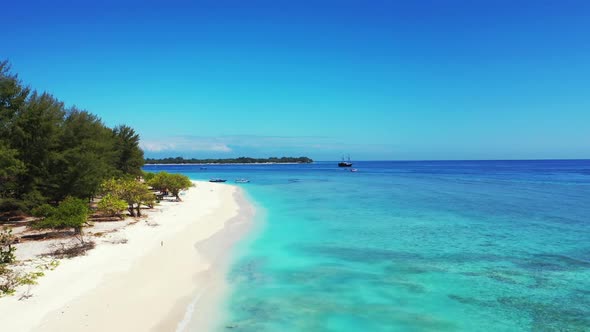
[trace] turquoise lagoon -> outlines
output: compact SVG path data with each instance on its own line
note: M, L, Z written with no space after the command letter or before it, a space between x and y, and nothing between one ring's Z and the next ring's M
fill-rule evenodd
M197 165L167 166L145 166L147 171L183 172L194 179L223 178L249 178L252 182L241 186L265 212L249 239L240 244L228 278L233 290L227 304L227 314L219 330L246 331L590 331L590 160L566 161L441 161L419 162L358 162L353 165L360 170L355 173L336 167L336 162L322 162L306 165L209 165L204 169Z

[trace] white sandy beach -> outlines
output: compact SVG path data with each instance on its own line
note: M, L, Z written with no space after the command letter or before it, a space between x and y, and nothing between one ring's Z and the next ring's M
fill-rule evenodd
M0 299L0 320L4 331L177 331L188 327L202 331L210 329L218 318L221 299L224 293L228 253L236 240L250 224L253 210L242 198L240 189L234 186L197 181L197 186L188 190L180 203L167 202L155 208L146 220L119 230L115 233L128 241L124 244L100 243L85 256L62 260L55 270L46 272L30 290L32 297L20 301L18 294Z

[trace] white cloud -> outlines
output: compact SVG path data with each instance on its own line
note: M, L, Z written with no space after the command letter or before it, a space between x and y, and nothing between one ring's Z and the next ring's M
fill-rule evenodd
M228 145L215 138L196 137L184 136L175 136L166 138L147 140L141 140L141 147L145 150L151 152L178 151L186 151L219 152L231 152L232 150Z
M366 144L340 141L330 137L314 136L301 136L297 137L287 136L269 136L247 135L222 136L210 137L184 135L182 136L172 136L164 138L158 138L142 139L141 146L146 152L148 156L165 156L176 154L191 157L197 156L204 157L266 156L279 156L287 155L294 156L305 155L314 158L321 158L325 160L334 160L339 159L341 155L349 153L354 156L375 155L391 155L394 147L390 144Z

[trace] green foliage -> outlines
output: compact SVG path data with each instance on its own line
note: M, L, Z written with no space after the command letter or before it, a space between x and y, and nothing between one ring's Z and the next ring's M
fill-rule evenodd
M29 209L29 207L21 200L13 198L0 198L0 212L9 211L16 212L16 213L25 211Z
M11 295L15 294L15 289L19 284L19 275L11 269L5 264L0 264L0 297Z
M48 204L44 204L39 206L32 209L32 215L36 217L43 218L48 217L56 213L56 208Z
M18 283L21 285L33 285L37 284L37 279L45 275L44 272L39 271L35 271L33 272L27 273L17 279Z
M143 171L142 176L145 182L148 183L149 183L150 180L153 179L156 174L156 173L151 172L147 172Z
M16 249L13 245L14 241L15 241L15 237L12 233L12 229L4 228L0 233L0 264L6 264L14 262L15 258L14 251L15 253Z
M37 284L37 279L45 275L44 270L49 269L53 269L59 264L55 261L52 261L48 267L41 266L36 268L38 270L27 273L18 272L10 268L5 264L0 264L0 297L13 295L17 286L24 285L32 285Z
M18 177L24 173L26 169L24 163L18 159L18 151L14 149L10 149L4 142L0 141L0 198L5 197L10 197L16 193L18 188L17 183Z
M198 159L194 158L190 159L186 159L182 157L176 157L174 158L166 158L158 159L148 158L145 160L146 164L246 164L269 163L311 163L314 161L307 157L283 157L279 158L275 157L265 158L255 158L245 157L221 159Z
M149 189L147 185L136 180L132 179L110 179L102 183L102 193L105 195L111 195L116 198L124 201L127 203L129 212L133 217L135 214L134 207L137 212L137 216L141 216L140 208L142 204L152 206L156 197L154 195Z
M115 141L116 160L115 162L118 170L123 174L128 174L136 176L141 176L142 174L141 168L144 163L143 151L139 147L139 135L131 128L124 125L113 128L113 132Z
M90 211L88 205L84 200L72 197L68 197L60 203L57 208L51 210L49 209L42 212L49 213L43 219L34 223L32 227L40 229L64 229L73 228L76 232L80 234L83 226L86 222Z
M180 174L172 174L165 172L159 172L154 175L147 183L155 189L164 192L168 191L174 195L179 200L179 192L192 186L192 183L188 177L184 175Z
M63 102L46 93L39 93L24 86L16 75L11 74L9 64L5 61L0 61L0 210L5 211L13 209L29 210L44 203L56 203L68 196L87 199L96 195L103 181L112 177L139 176L144 162L143 153L139 146L139 137L131 127L119 126L113 129L106 127L98 117L76 107L66 108Z
M127 203L123 200L118 198L112 194L104 195L97 205L98 210L110 216L117 216L122 218L121 212L127 208Z
M63 134L61 138L61 152L59 180L60 185L56 194L57 200L69 195L82 198L92 197L96 194L102 181L118 172L115 161L116 153L113 149L114 144L112 130L104 126L98 117L85 111L71 109L65 118Z

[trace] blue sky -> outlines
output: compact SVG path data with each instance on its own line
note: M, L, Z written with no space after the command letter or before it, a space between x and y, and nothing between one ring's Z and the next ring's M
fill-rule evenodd
M128 124L139 132L147 156L215 157L305 155L318 160L334 160L348 153L355 159L479 159L590 158L590 2L586 1L227 1L56 1L21 1L2 6L0 58L7 58L22 80L37 89L47 91L66 102L99 115L107 125Z

